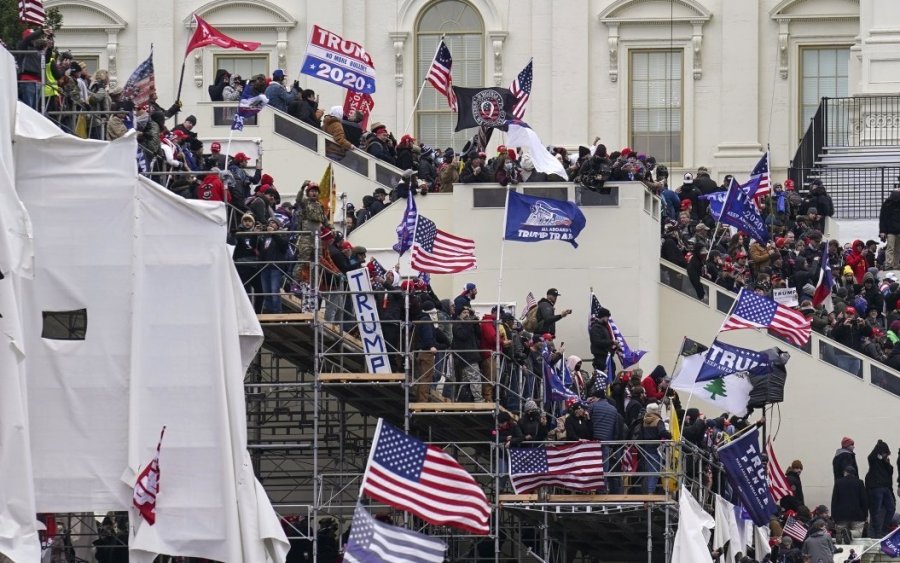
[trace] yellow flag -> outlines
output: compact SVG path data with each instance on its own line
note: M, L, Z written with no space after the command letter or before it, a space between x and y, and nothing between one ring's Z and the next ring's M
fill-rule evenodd
M333 171L331 162L329 163L319 183L319 200L322 205L327 217L329 225L333 221L334 207L336 198Z
M680 424L678 418L677 412L672 408L669 420L673 446L669 450L669 454L667 460L666 469L673 475L664 478L663 483L666 490L673 494L677 489L677 475L680 469L680 455L679 444L681 440Z

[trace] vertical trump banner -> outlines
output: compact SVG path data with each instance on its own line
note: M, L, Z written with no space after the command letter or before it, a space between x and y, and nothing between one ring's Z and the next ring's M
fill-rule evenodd
M347 278L359 329L360 338L362 341L369 373L390 373L391 369L387 354L387 346L383 337L377 307L377 300L373 294L371 284L366 267L347 272Z

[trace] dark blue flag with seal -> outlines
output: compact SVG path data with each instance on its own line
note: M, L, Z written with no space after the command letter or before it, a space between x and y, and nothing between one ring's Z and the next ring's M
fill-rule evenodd
M536 242L548 240L559 240L568 242L577 248L576 238L587 224L584 215L575 203L571 202L525 195L514 191L508 191L504 240L527 242Z
M720 222L734 227L749 234L751 238L763 243L769 242L769 233L764 221L746 192L732 179L722 210Z
M725 343L715 339L704 355L703 363L695 381L707 381L739 373L744 373L752 375L766 375L772 372L773 366L769 356L765 353L743 348Z
M759 429L755 428L718 449L718 455L730 484L740 499L740 503L756 526L768 526L771 516L777 512L777 506L770 492L765 462L762 457L763 452L760 446Z

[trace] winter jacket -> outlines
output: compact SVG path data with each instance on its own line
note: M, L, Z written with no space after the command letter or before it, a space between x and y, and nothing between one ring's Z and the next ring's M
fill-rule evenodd
M835 522L862 522L866 520L868 511L867 492L862 480L854 474L839 479L834 483L831 504L831 513Z
M883 203L880 210L879 219L879 233L900 235L900 190L894 190Z
M40 29L35 29L25 35L21 41L16 45L16 50L29 52L16 55L20 79L25 80L29 78L35 81L40 82L43 70L41 66L41 50L36 49L34 43L43 38L43 31Z
M852 268L857 285L862 283L867 270L867 263L865 258L857 248L863 242L859 240L854 240L852 244L852 248L845 258L846 264Z
M615 342L607 323L596 321L591 322L589 334L590 346L590 350L593 357L595 365L604 365L614 343Z
M427 182L429 186L433 186L437 178L437 171L432 158L424 157L419 160L418 172L417 175L420 180Z
M385 143L373 136L372 138L368 143L365 150L374 157L390 164L396 164L396 159L395 157Z
M487 360L491 358L491 351L497 349L497 328L495 324L496 320L491 314L485 314L482 319L479 325L479 343L481 358L483 360Z
M671 435L666 428L665 423L658 414L652 413L647 413L644 417L640 429L640 440L663 440L670 439Z
M274 81L269 84L264 93L264 94L268 100L267 104L280 111L287 112L288 106L295 98L292 92L286 89L283 85Z
M679 246L677 239L673 236L666 236L663 240L661 251L661 257L666 260L684 268L687 268L687 262L682 251Z
M396 165L402 170L418 170L418 160L411 146L407 144L397 148Z
M591 440L593 437L593 429L591 420L570 414L566 419L565 423L566 437L565 439L569 441L584 440Z
M453 324L453 347L457 354L465 363L477 366L481 360L481 356L478 350L479 344L480 333L477 322L458 322Z
M804 542L801 550L803 555L811 555L810 559L811 563L832 563L834 555L834 543L831 537L826 533L824 529L818 529L808 536Z
M833 460L833 472L835 481L843 477L844 471L846 467L852 467L856 470L858 476L858 468L854 452L844 448L836 450Z
M444 193L452 193L454 188L454 184L460 180L460 176L459 167L452 163L442 165L438 173L440 184L440 191Z
M324 117L322 124L322 129L333 137L335 143L345 150L350 150L353 148L353 144L346 138L345 131L341 120L335 117L329 115Z
M415 342L416 349L428 351L432 348L436 348L436 341L434 323L427 313L422 312L417 320L421 322L414 324Z
M890 462L890 450L887 444L883 440L879 440L867 458L869 468L865 478L865 485L868 490L879 488L886 488L891 489L893 485L893 468ZM880 460L878 456L882 456Z
M276 262L284 260L288 249L288 236L275 232L258 236L257 247L259 254L260 261L267 262ZM284 267L283 265L278 267Z
M460 175L460 183L487 183L491 181L491 176L487 170L486 167L479 159L475 159L466 163ZM476 163L480 164L480 169L478 173L475 172Z
M805 505L804 496L800 474L796 472L788 470L785 474L785 479L789 486L792 492L791 496L793 496L801 505Z
M471 300L466 292L463 292L454 299L454 309L456 317L466 308L471 306Z
M224 69L218 69L213 83L208 87L208 91L211 101L216 102L225 101L223 97L223 92L225 87L228 83L228 71Z
M593 434L594 439L602 441L619 440L624 432L622 425L621 416L613 405L607 400L601 398L590 405L589 411Z
M519 426L525 441L531 441L540 442L547 440L547 428L545 424L541 424L539 410L524 414L519 420ZM535 445L529 445L534 447Z
M658 388L659 384L666 375L665 369L660 366L656 366L649 376L642 379L641 384L645 391L649 401L659 401L663 399L665 393Z
M705 296L705 288L702 282L704 267L707 261L703 255L699 253L694 253L688 263L686 268L689 280L696 293L698 299L702 300Z
M538 319L538 328L536 332L545 333L556 334L556 322L563 318L562 315L555 314L554 304L544 297L538 301L537 321Z

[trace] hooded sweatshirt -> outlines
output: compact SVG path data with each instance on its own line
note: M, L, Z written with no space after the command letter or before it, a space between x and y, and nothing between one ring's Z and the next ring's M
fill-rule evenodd
M858 468L855 456L855 453L848 449L843 448L839 448L835 453L833 460L833 472L835 480L842 478L846 467L851 466L856 469L858 475Z
M866 488L870 490L877 488L886 488L891 489L893 484L893 468L890 462L890 450L888 445L884 442L879 440L867 458L869 467L865 480Z

